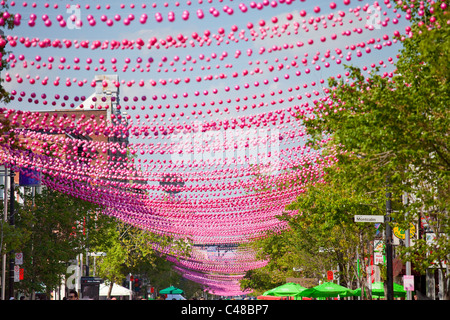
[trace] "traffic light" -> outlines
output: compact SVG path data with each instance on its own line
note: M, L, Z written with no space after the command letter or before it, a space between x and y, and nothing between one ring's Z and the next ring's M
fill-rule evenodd
M134 284L133 289L135 292L139 292L141 288L141 284L139 279L137 278L134 279Z

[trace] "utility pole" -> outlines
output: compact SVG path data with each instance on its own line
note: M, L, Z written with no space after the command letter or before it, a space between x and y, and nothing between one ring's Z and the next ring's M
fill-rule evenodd
M10 212L9 221L11 226L14 227L15 223L14 202L15 202L14 197L15 182L14 181L15 174L12 170L12 168L11 167L10 176ZM10 298L14 298L14 276L15 254L14 250L11 250L10 255L9 281L9 296Z
M84 229L85 227L86 241L86 246L85 244L86 250L86 263L85 276L88 277L89 277L89 246L88 242L89 240L88 227L89 215L87 214L85 218L85 224Z
M405 247L408 248L410 247L410 228L407 228L405 232ZM409 276L411 275L411 262L409 259L409 255L408 253L408 258L406 262L406 275ZM403 203L405 206L408 205L408 198L406 192L403 196ZM412 300L412 291L408 290L407 291L407 300Z
M8 193L8 170L6 166L5 165L4 178L4 205L3 216L5 225L7 223L8 199L7 197ZM1 285L2 285L1 299L5 301L6 273L6 265L7 257L6 253L3 254L2 265L2 281ZM2 232L2 236L3 238L3 234ZM3 246L3 242L2 240L2 244Z
M2 288L1 295L2 300L6 299L5 298L5 286L6 280L5 282L6 270L6 262L7 256L5 253L2 258L2 267L1 284ZM4 166L5 172L4 179L4 221L6 224L7 220L7 174L8 170L6 164L5 162ZM3 38L4 34L4 31L0 29L0 38ZM0 74L2 69L1 65L1 60L0 63ZM1 236L3 237L3 229L2 232ZM3 242L2 240L2 244L3 246Z
M392 229L390 223L390 215L392 211L391 198L392 195L389 189L386 195L387 199L386 201L385 236L386 258L386 263L387 277L386 281L387 289L387 293L386 300L393 300L394 297L393 292L393 267L392 236ZM388 188L390 188L390 184L388 182Z

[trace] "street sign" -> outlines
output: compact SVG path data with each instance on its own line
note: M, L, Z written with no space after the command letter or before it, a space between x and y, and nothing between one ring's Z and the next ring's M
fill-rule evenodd
M91 256L97 257L100 256L104 256L108 255L104 252L89 252L88 255Z
M384 256L382 252L374 252L374 264L377 265L384 264Z
M23 254L21 253L16 253L15 256L15 264L18 265L22 265L23 263Z
M37 171L31 169L25 168L22 167L19 176L19 185L22 186L30 186L28 187L35 186L39 186L42 184L40 183L41 177L41 173Z
M98 277L94 277L82 276L81 279L81 283L84 284L89 284L91 283L96 284L100 284L104 282L102 278Z
M396 224L393 229L393 233L397 238L401 239L405 239L405 229L403 229L399 227ZM410 237L414 237L416 230L415 231L415 227L411 222L410 227Z
M81 277L81 294L82 298L92 300L99 300L99 287L102 282L103 284L103 280L102 278L94 277Z
M355 215L354 217L354 221L357 222L361 222L378 223L384 223L385 221L385 217L382 215Z
M327 271L327 279L331 281L332 279L333 281L334 277L333 271Z
M403 278L404 287L405 291L414 291L414 275L404 275Z
M19 282L20 280L20 268L17 264L15 267L14 265L14 282Z

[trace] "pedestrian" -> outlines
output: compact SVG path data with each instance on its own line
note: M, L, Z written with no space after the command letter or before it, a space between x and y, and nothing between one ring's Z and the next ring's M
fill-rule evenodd
M79 300L77 291L72 289L71 291L70 289L69 296L68 300Z

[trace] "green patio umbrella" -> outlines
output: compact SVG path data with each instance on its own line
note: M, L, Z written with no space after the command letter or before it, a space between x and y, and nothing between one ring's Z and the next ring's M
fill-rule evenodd
M372 285L372 296L375 297L379 298L384 297L384 283L382 282L374 282ZM393 284L394 293L394 297L405 297L406 295L406 290L400 285L396 283ZM361 288L359 288L352 291L356 294L354 295L360 296L361 294Z
M347 296L352 294L352 290L349 289L331 282L326 282L322 284L305 290L298 294L303 297L318 298L322 298L342 296Z
M296 283L294 283L290 282L269 290L263 293L263 296L295 296L306 289L306 288Z
M158 292L161 294L182 294L185 292L181 289L177 288L173 286L170 286L170 287L163 289Z

